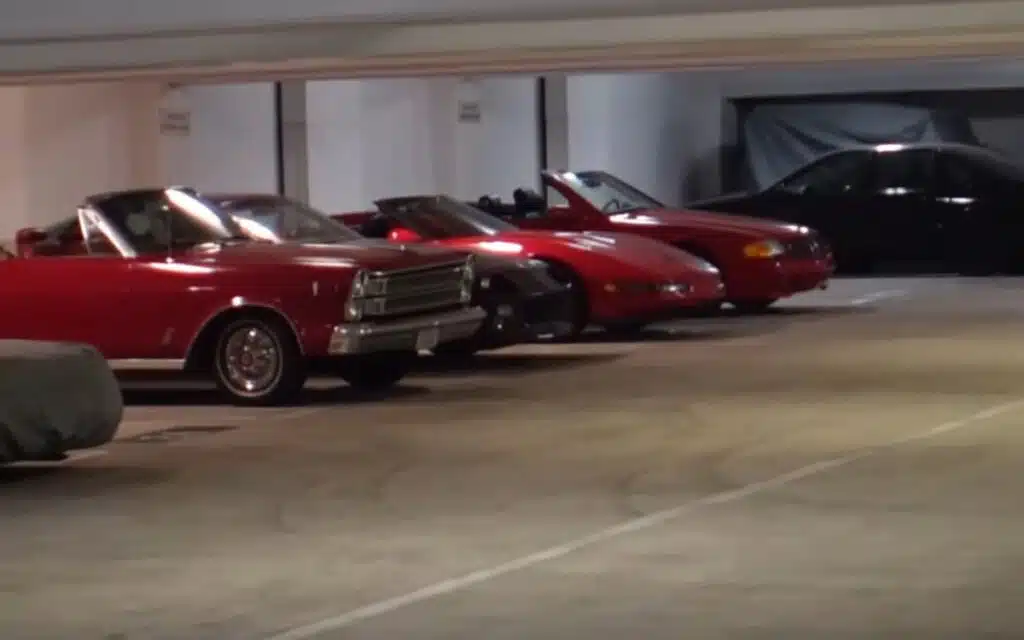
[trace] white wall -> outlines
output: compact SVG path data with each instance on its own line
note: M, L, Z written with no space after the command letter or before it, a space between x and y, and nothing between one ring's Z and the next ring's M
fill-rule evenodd
M275 192L277 188L276 116L273 83L265 83L187 87L165 94L162 106L188 112L190 116L190 129L187 134L163 134L162 139L163 182L191 186L200 190L240 192Z
M706 108L707 102L685 75L667 73L611 74L573 76L568 79L569 167L573 169L603 169L619 176L666 203L678 203L687 197L686 185L694 180L691 174L701 169L700 160L705 147L717 145L717 133L710 139L707 131L708 121L717 118L718 110Z
M28 225L30 193L27 184L29 180L27 146L28 139L25 130L27 103L23 88L0 88L0 148L4 149L0 157L0 199L3 203L3 211L0 215L0 244L4 244L12 238L18 229Z
M371 206L374 199L389 196L445 192L463 198L474 198L485 193L499 193L509 197L515 187L537 180L539 158L535 80L523 77L501 77L472 83L453 78L322 81L308 83L306 98L310 202L315 206L330 211L362 210ZM480 122L458 122L459 100L480 100Z
M0 238L10 238L19 227L45 225L71 213L84 195L110 190L167 184L186 184L203 190L273 192L277 189L277 171L274 91L271 83L173 88L152 84L99 85L0 89L0 138L6 151L0 164L0 192L7 208L0 219ZM446 192L466 199L493 192L509 197L514 188L537 180L539 159L535 83L532 78L506 77L468 84L455 78L324 82L308 83L305 108L310 201L330 211L368 208L376 198L393 195ZM190 114L188 132L161 132L161 112L169 109ZM480 122L458 122L459 99L480 101Z
M149 84L104 84L94 85L0 89L0 135L4 148L0 193L6 208L0 218L0 238L10 238L19 227L46 225L72 213L85 195L161 182L157 116L161 87Z
M453 191L461 197L474 198L486 194L496 194L509 201L513 191L519 187L539 184L540 160L539 117L536 79L531 76L485 79L479 83L477 95L481 105L481 122L473 124L455 124L458 153ZM457 106L446 109L443 118L451 127ZM452 99L446 98L442 104L450 104Z

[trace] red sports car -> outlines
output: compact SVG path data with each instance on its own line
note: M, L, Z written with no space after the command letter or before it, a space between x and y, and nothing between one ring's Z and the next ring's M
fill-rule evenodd
M657 239L694 254L712 263L720 270L726 286L726 300L739 309L753 311L766 308L779 299L826 286L836 267L831 250L815 231L806 227L734 215L689 211L670 208L617 177L602 171L558 172L545 171L541 174L547 197L526 188L516 189L512 203L505 204L493 197L484 196L474 205L524 228L572 231L621 232Z
M327 247L252 242L229 215L190 189L169 188L102 194L85 199L77 215L46 230L28 229L18 232L18 255L0 261L0 296L15 303L14 310L0 314L0 337L82 343L96 347L116 368L186 370L209 373L228 396L239 404L278 404L294 401L312 368L321 366L359 388L381 388L394 384L410 370L417 352L476 334L486 313L470 304L475 277L474 256L437 247L405 248L382 246Z
M579 334L589 322L615 330L634 330L655 320L671 317L693 309L720 305L724 288L717 269L704 260L660 242L620 233L563 233L526 231L467 204L443 195L383 199L376 202L378 211L338 214L334 217L354 227L367 237L385 238L405 246L423 242L476 252L519 257L543 262L553 277L567 285L573 292L572 335Z

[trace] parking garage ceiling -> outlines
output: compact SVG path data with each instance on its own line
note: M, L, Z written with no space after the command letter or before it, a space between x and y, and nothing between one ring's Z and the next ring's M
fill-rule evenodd
M351 0L345 4L323 0L277 3L270 0L249 1L236 7L196 0L152 4L142 11L135 0L98 0L84 4L61 0L37 0L10 8L0 29L0 78L7 83L96 80L127 76L175 81L224 81L295 77L344 77L563 70L608 70L697 68L891 59L962 58L1018 55L1024 47L1024 1L958 2L917 1L894 4L863 0L855 6L838 0L718 0L633 0L628 4L621 0L518 0L514 12L495 0Z
M457 0L295 0L283 3L272 0L241 0L214 2L203 0L140 3L136 0L95 0L85 3L68 0L34 0L30 2L9 3L4 8L4 19L0 24L0 39L55 38L94 35L142 34L173 31L355 22L403 22L445 20L525 20L694 14L834 7L883 6L893 3L882 0L642 0ZM935 0L908 0L905 4L928 5Z

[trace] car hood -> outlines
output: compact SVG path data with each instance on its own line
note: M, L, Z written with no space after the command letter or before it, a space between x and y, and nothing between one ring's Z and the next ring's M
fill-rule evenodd
M476 239L465 248L491 253L518 252L522 255L544 254L547 248L557 246L562 252L566 250L599 255L647 271L677 272L681 265L699 271L706 271L709 265L699 258L663 242L631 234L608 232L552 232L514 231L483 239Z
M448 248L424 245L398 245L384 241L372 240L360 240L347 243L335 244L285 243L281 244L254 242L227 244L208 249L197 249L192 255L195 262L215 262L222 265L275 264L304 265L329 268L359 268L375 270L405 269L453 262L463 259L466 253Z
M634 225L671 227L693 231L708 231L743 234L778 239L791 239L807 232L800 226L734 214L725 214L702 211L665 209L650 209L611 216L611 220L618 225Z

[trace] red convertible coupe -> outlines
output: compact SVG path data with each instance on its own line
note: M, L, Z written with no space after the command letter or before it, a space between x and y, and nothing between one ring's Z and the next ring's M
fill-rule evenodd
M475 334L485 313L470 304L475 276L473 255L444 249L377 246L323 247L251 242L231 217L190 189L169 188L94 195L83 202L76 216L46 230L26 229L17 234L18 254L0 261L0 294L14 306L0 316L0 337L82 343L96 347L116 368L167 369L208 372L231 399L240 404L279 404L295 400L310 370L320 364L358 388L381 388L394 384L410 370L417 351Z
M522 228L572 231L623 232L658 239L697 255L719 268L727 289L726 299L738 309L754 311L766 308L779 299L817 288L825 288L835 268L832 253L816 232L806 227L739 216L672 209L619 178L602 171L563 172L545 171L541 176L548 198L529 189L517 188L509 205L489 196L482 197L474 206L512 222Z
M366 237L385 238L404 246L423 242L477 252L536 260L545 263L551 275L573 290L572 335L580 334L589 322L615 330L634 330L654 320L673 316L695 308L720 305L724 290L718 270L706 261L662 243L630 235L613 233L562 233L525 231L467 204L442 195L393 198L376 201L378 211L338 214L334 218L358 229Z

